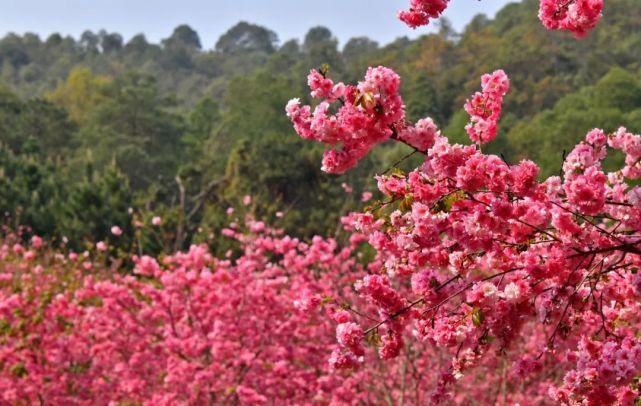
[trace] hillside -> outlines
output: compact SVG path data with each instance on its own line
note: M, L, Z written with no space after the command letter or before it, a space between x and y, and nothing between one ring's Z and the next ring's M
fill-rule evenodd
M219 39L214 49L203 49L196 31L182 25L160 44L151 44L140 34L125 43L119 33L86 32L78 39L53 34L44 40L33 34L7 36L0 40L0 206L10 224L27 224L44 236L75 241L106 234L112 224L124 224L130 207L142 221L160 214L165 220L161 237L128 230L118 244L129 244L135 238L143 239L151 251L170 245L178 249L190 240L202 240L226 223L226 207L238 205L246 194L255 197L252 209L262 216L272 216L279 211L287 212L280 223L289 232L303 237L335 230L339 213L361 204L358 193L371 183L371 173L381 172L408 152L399 146L380 147L350 175L330 176L319 171L321 147L298 140L282 110L289 98L307 95L305 79L308 70L328 63L332 79L359 81L367 66L382 64L395 69L403 78L403 93L412 120L430 115L450 138L465 143L463 128L468 118L462 109L465 98L478 87L480 74L502 67L510 76L513 91L507 96L501 134L489 149L502 153L509 162L528 156L541 164L545 175L558 173L563 153L595 126L604 126L607 131L624 124L632 131L641 131L641 11L634 0L608 0L602 24L581 42L566 34L545 30L535 18L538 1L526 0L506 6L493 20L479 14L462 33L456 33L442 20L440 32L411 40L404 38L383 46L365 37L350 39L341 50L328 28L312 27L303 41L279 42L276 33L264 27L240 22ZM353 197L345 198L342 182L354 186Z

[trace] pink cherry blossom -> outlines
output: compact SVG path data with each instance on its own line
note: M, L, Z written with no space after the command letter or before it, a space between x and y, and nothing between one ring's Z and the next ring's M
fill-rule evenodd
M579 38L583 37L598 24L602 15L603 5L603 0L540 0L539 11L539 18L541 22L547 29L556 30L564 30L572 32ZM409 9L398 12L398 18L412 29L429 24L431 20L439 18L449 5L449 0L411 0ZM319 90L330 88L331 84L323 84L320 79L316 79L319 83Z
M416 28L420 26L427 25L431 19L435 19L439 17L448 6L449 0L411 0L410 9L406 11L400 11L398 14L398 18L412 28Z
M540 0L539 17L544 26L549 29L555 29L566 30L572 32L578 37L584 37L592 29L597 25L602 15L603 5L603 0Z
M368 70L363 81L355 85L337 84L330 93L319 88L324 82L319 79L320 72L311 71L308 82L313 96L323 100L312 110L312 106L301 106L300 99L293 99L287 104L286 111L297 133L304 139L317 141L332 147L325 151L321 168L328 173L341 173L354 166L376 144L391 138L400 138L413 147L424 150L431 145L438 130L431 120L422 120L414 127L405 122L405 114L403 101L399 93L400 87L400 77L391 69L379 66ZM331 113L332 106L336 106L336 113Z
M36 249L40 248L43 246L43 242L42 238L36 235L33 235L31 239L31 246Z
M498 122L501 114L503 102L503 98L509 89L509 79L503 70L498 70L490 74L485 74L482 78L482 92L477 92L469 99L465 102L465 109L470 116L471 120L469 124L465 127L470 139L474 142L481 144L491 141L496 137L498 129Z

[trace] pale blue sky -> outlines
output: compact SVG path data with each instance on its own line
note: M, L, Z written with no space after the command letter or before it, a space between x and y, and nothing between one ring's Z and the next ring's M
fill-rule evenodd
M121 33L127 39L133 35L142 32L154 43L168 36L176 25L187 23L199 33L204 47L211 48L220 34L239 21L243 20L263 25L277 32L281 41L303 37L309 28L316 25L326 25L343 43L351 37L364 35L385 44L404 34L413 37L426 32L426 28L411 31L395 18L396 11L407 6L410 0L180 0L156 0L152 1L134 0L0 0L0 34L34 32L44 37L54 32L79 36L86 28L96 31L102 28ZM452 0L445 16L451 20L457 30L462 29L472 16L482 12L491 16L504 5L515 0Z

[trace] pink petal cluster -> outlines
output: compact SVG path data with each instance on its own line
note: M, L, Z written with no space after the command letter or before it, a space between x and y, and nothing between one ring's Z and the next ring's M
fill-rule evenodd
M31 239L31 246L36 249L40 248L43 246L43 242L42 238L36 235L34 235Z
M589 31L596 27L602 15L603 5L603 0L540 0L539 18L545 27L549 29L570 31L578 37L585 37Z
M579 396L589 398L593 404L603 404L632 405L638 397L637 391L623 385L630 383L641 371L641 343L636 339L627 337L622 340L609 339L602 342L583 338L579 343L577 351L572 352L568 355L576 365L576 369L569 371L563 379L563 385L559 388L550 388L550 395L555 401L565 404L569 404Z
M410 6L409 10L400 11L398 14L398 18L410 27L415 28L429 24L430 19L435 19L440 17L440 16L448 6L449 0L411 0Z
M118 226L112 226L110 232L115 236L121 236L123 232L121 228Z
M545 28L553 30L564 30L572 32L579 38L583 37L598 24L602 15L603 5L603 0L540 0L538 16ZM410 9L398 12L398 18L412 29L427 25L433 19L438 19L448 6L450 0L410 0Z
M637 136L629 132L623 126L614 134L608 138L608 143L610 147L619 150L625 154L625 166L622 171L622 175L628 178L635 179L641 178L641 139Z
M400 85L400 78L393 70L384 67L368 68L364 80L355 85L336 84L317 70L311 70L308 80L312 96L322 100L313 110L311 106L302 106L299 99L292 99L285 109L296 131L302 138L323 143L332 147L323 154L322 170L331 173L341 173L354 166L376 144L392 138L400 138L415 148L424 151L431 145L438 130L430 119L420 120L415 127L405 122L405 113L403 101L399 93Z
M360 356L364 355L364 350L362 346L362 341L364 337L363 331L360 325L352 322L345 323L342 323L338 325L336 330L337 340L340 345L349 350L353 355Z
M464 107L466 111L470 116L471 121L465 128L471 140L476 143L480 144L484 144L491 141L496 137L498 129L498 122L501 114L503 102L503 98L509 90L509 79L503 70L498 70L490 74L486 74L482 76L482 91L474 94L471 99L467 100Z
M404 119L404 107L399 93L400 79L391 69L381 67L369 69L364 81L355 86L347 86L341 83L335 85L330 79L326 79L316 70L311 71L308 82L313 96L324 99L312 112L311 107L307 106L302 107L297 99L290 101L286 110L297 132L302 138L315 140L333 146L341 146L340 149L331 149L325 152L323 160L323 170L332 173L340 173L356 165L357 161L365 155L373 145L389 138L393 132L393 125ZM342 102L336 114L330 113L330 104L338 101Z
M440 134L440 132L437 126L431 118L420 119L414 126L409 126L403 129L398 136L399 139L419 151L427 151L434 143L436 139Z

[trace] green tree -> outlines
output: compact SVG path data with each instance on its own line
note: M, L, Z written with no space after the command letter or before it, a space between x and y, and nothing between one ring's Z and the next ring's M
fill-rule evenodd
M244 22L240 22L230 29L220 37L215 46L216 50L223 53L231 54L239 52L254 51L269 53L274 52L278 41L278 37L276 33L264 27Z
M175 100L166 97L161 94L154 79L145 75L130 73L110 83L104 90L104 98L95 108L89 118L88 124L79 131L78 140L83 157L86 150L92 151L97 167L104 168L114 160L128 178L134 190L141 190L156 182L166 183L172 182L182 155L180 141L184 124L182 117L170 111L175 105Z
M194 30L188 25L183 24L176 27L170 37L162 41L162 43L166 48L179 47L183 47L192 50L200 50L202 47L200 39L198 33Z

